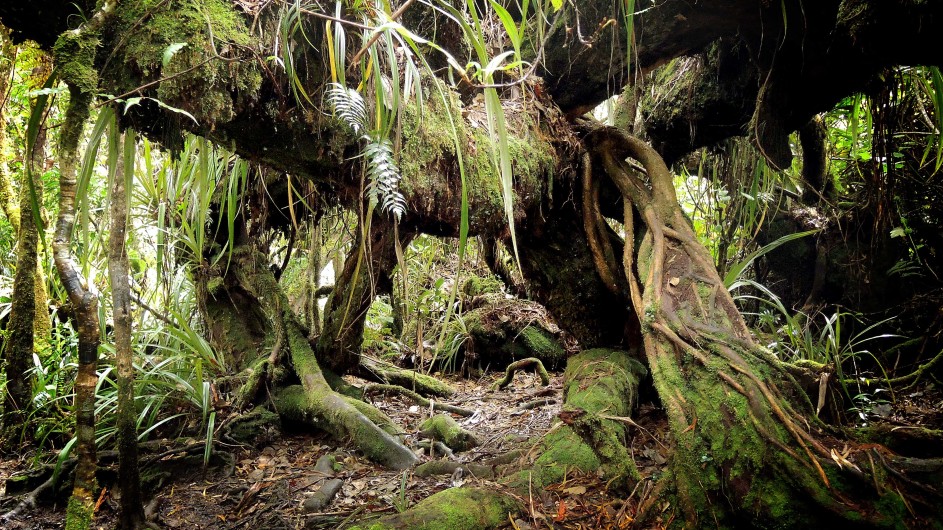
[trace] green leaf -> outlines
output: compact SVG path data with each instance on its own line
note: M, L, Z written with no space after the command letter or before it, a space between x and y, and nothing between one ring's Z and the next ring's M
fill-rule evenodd
M172 59L176 53L177 53L189 44L185 42L177 42L173 43L166 48L162 55L162 64L165 68Z
M555 12L562 8L563 4L563 0L551 0L551 4L553 8L554 13Z
M786 235L753 252L741 261L732 266L724 278L724 284L729 290L734 286L742 273L747 268L757 259L784 244L818 232L819 230L808 231Z

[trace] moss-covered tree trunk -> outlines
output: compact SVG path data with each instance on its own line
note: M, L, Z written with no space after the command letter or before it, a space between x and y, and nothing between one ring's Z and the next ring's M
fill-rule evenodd
M38 312L36 292L38 247L38 228L35 222L30 186L35 189L37 198L41 197L42 183L40 174L45 152L46 127L42 124L33 143L27 170L22 172L17 239L16 270L14 278L10 318L7 329L8 335L4 352L6 376L6 390L4 404L4 446L11 451L22 440L31 440L33 432L25 423L31 403L32 386L28 371L32 364L35 343L34 323ZM45 308L39 308L47 319Z
M47 128L44 121L38 124L31 145L27 146L27 163L20 174L19 201L17 205L4 161L0 170L0 202L16 234L17 250L10 319L7 329L9 335L4 350L6 378L2 439L5 450L13 450L20 442L32 440L33 431L26 422L31 402L33 378L29 376L34 352L48 353L51 328L47 308L45 285L38 258L39 228L35 220L41 216L43 185L41 176L45 161ZM34 89L40 88L51 72L51 61L42 56L39 65L29 79ZM0 157L5 153L5 131L0 131ZM0 93L6 94L5 86L10 74L6 72L0 86ZM2 109L0 109L0 128L5 128ZM46 109L36 109L36 112L44 113ZM37 105L44 100L36 99Z
M892 512L849 512L842 496L860 486L868 487L868 474L835 465L835 453L827 449L810 403L785 366L764 349L756 345L714 267L709 253L697 240L676 199L671 175L658 154L643 142L610 129L597 129L586 138L625 200L626 245L621 268L629 282L631 303L642 323L645 354L658 394L667 413L675 445L668 476L675 508L690 527L705 525L774 524L794 527L847 518L863 518L874 524L892 524L903 512L896 511L900 498L892 493L875 506L891 508ZM642 163L648 175L637 174L624 160L628 155ZM634 213L640 214L644 227L634 226ZM645 231L637 247L633 235L640 230Z
M80 29L64 32L56 43L55 54L61 75L69 89L69 101L59 141L60 183L59 211L53 242L54 261L63 286L73 307L78 335L78 367L74 389L74 406L76 426L75 452L78 460L76 468L72 495L69 501L66 522L66 530L85 530L91 526L97 493L96 471L95 394L97 379L97 363L100 338L97 291L82 275L72 255L71 243L76 214L78 148L90 111L91 102L98 85L98 76L93 67L96 51L100 43L98 33L105 18L115 6L106 0L98 11Z
M130 300L129 266L126 245L127 237L130 184L133 180L134 166L135 135L120 135L125 151L117 157L111 192L111 227L109 237L108 268L112 292L115 350L117 373L117 405L116 418L119 459L118 484L121 492L119 520L119 529L134 530L142 526L145 520L141 493L138 463L136 410L134 404L134 375L132 341L132 320Z
M359 238L353 246L344 263L343 268L336 277L334 288L325 308L324 320L317 346L318 361L326 368L340 375L355 370L359 363L366 313L377 294L390 294L392 290L392 271L396 264L397 231L386 214L374 215L366 230L362 222L358 227ZM399 233L401 249L407 246L414 235Z

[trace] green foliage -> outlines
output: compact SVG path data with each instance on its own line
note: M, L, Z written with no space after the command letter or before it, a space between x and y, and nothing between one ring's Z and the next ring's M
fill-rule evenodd
M791 311L785 307L779 297L768 288L752 280L741 279L731 285L730 291L745 293L734 296L736 301L754 300L760 302L762 309L756 315L755 332L767 342L766 347L781 359L791 362L808 361L818 364L832 366L847 396L854 401L849 385L850 380L861 384L868 376L865 366L875 366L883 379L888 378L881 352L891 348L890 339L900 340L901 336L876 331L892 319L869 323L865 322L860 315L839 311L828 314L818 312L808 315L800 311ZM849 335L848 328L855 329L854 333ZM760 294L748 294L751 290ZM873 347L881 347L874 352Z

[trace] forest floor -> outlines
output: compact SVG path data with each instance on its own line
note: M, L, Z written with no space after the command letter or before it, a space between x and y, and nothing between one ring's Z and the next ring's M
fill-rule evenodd
M167 456L153 467L165 473L160 485L145 493L155 520L163 527L185 529L339 529L370 516L394 513L448 487L488 482L470 475L421 477L409 472L391 471L378 466L321 433L288 429L279 433L261 434L256 447L228 447L219 445L211 466L202 468L202 450L188 458ZM477 435L481 443L476 449L454 455L459 462L481 462L515 449L528 451L537 439L551 429L562 403L562 373L553 374L550 386L544 389L535 374L518 373L510 386L497 392L490 387L501 374L489 374L477 380L447 378L457 393L447 402L476 411L475 416L455 420ZM607 494L605 483L595 475L573 474L560 484L522 500L528 511L505 527L521 530L543 528L568 529L629 528L637 503L647 492L637 491L626 500ZM943 423L943 392L930 384L897 396L897 404L879 403L868 414L868 420L900 426L913 425L939 429ZM643 478L659 476L668 455L666 423L660 408L644 403L636 415L637 427L632 427L632 452ZM65 513L62 499L25 511L0 526L11 530L62 528ZM373 401L409 433L408 443L418 440L418 426L430 412L396 396L384 396ZM332 503L319 512L307 513L303 503L330 477L344 481ZM107 488L100 499L94 528L114 528L118 502ZM25 472L30 466L30 458L0 458L0 489L10 476ZM315 471L318 459L333 454L338 464L332 474ZM550 405L522 411L517 407L539 395L552 399ZM0 490L0 509L5 513L20 501ZM645 480L642 489L650 488L653 481ZM422 462L434 459L424 453Z
M369 516L394 513L448 487L489 482L470 475L421 477L380 467L321 433L287 429L276 435L254 447L217 447L217 455L205 470L200 464L203 450L187 459L169 455L154 467L168 474L156 489L144 492L157 522L163 527L186 529L338 529ZM549 387L542 387L536 374L518 372L511 385L502 390L491 390L492 385L502 374L490 373L477 380L446 378L457 393L445 402L476 411L474 417L454 419L480 439L480 446L454 456L458 462L481 462L516 449L527 452L551 427L562 404L562 373L553 374ZM607 494L605 483L595 475L573 474L563 483L523 501L529 507L530 517L508 522L507 528L625 528L635 507ZM659 473L667 455L665 424L661 411L648 405L639 412L637 421L646 432L636 435L633 448L643 477ZM417 441L419 426L430 412L398 396L378 396L372 402L410 433L406 444ZM9 529L62 529L65 513L63 500L24 512L0 526ZM330 477L344 481L332 503L321 512L307 513L303 503ZM108 489L102 494L94 528L114 528L118 502ZM30 468L30 458L0 459L0 483ZM323 455L333 455L338 463L332 477L315 470L316 463ZM518 409L521 404L534 401L537 394L550 400L549 404L529 410ZM0 497L0 510L5 513L18 503L17 497ZM434 460L426 451L421 461Z

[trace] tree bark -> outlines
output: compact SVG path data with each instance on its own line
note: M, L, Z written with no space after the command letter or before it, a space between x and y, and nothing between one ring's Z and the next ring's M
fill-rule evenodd
M98 76L93 67L101 27L114 5L106 1L102 6L80 29L67 32L61 35L55 46L56 59L69 90L69 101L60 138L60 188L59 211L53 243L54 260L63 286L74 309L78 335L78 368L74 389L74 408L76 412L76 451L78 460L72 494L67 507L66 530L84 530L90 527L94 512L97 490L96 474L95 391L97 380L97 365L100 334L98 312L98 292L82 275L73 257L70 247L76 214L78 148L90 111L91 102L98 85Z
M654 379L654 385L665 408L675 444L669 475L679 513L691 527L706 519L722 526L761 522L801 526L850 517L841 495L851 492L872 480L867 472L853 473L850 468L835 465L839 460L826 447L823 432L815 423L808 425L805 418L815 418L810 402L785 366L754 342L714 267L710 255L696 239L676 199L670 172L655 151L640 141L609 129L597 129L586 138L625 198L626 245L622 269L629 280L631 304L642 321L645 354ZM899 520L900 514L877 501L875 513L853 513L871 524L886 524ZM635 232L633 208L638 211L647 230L637 248L631 235ZM647 182L623 161L629 155L640 161L647 173ZM892 495L881 502L896 502L900 498Z
M22 441L31 441L33 433L26 421L31 405L33 379L28 375L36 344L35 322L39 312L48 322L48 314L43 306L37 311L39 301L45 302L45 298L37 299L37 271L39 235L34 216L34 209L29 187L34 186L37 201L42 197L42 182L40 174L45 156L46 126L40 123L26 170L22 172L18 223L16 270L14 279L10 317L7 329L9 334L4 351L6 376L6 391L4 403L4 424L3 441L5 449L12 450Z
M76 171L78 142L88 118L91 95L78 89L73 85L70 89L70 100L60 142L60 190L59 213L53 245L55 262L63 285L74 308L79 337L78 354L78 372L76 376L74 406L76 413L76 451L78 459L72 496L70 500L66 527L70 530L84 529L90 527L96 496L97 484L95 474L97 468L95 430L95 389L97 381L97 363L100 338L98 311L98 294L82 275L72 256L70 245L75 218L75 203L77 190Z
M134 403L134 375L132 341L132 320L130 300L129 266L126 246L130 187L134 174L135 138L133 134L121 134L119 143L124 145L124 151L116 157L110 204L111 227L109 238L108 267L112 293L116 367L117 371L117 434L119 459L118 476L118 486L121 492L119 519L119 529L134 530L142 526L145 521L140 484L137 447L136 410ZM116 130L111 133L117 137Z
M408 468L415 464L416 456L397 439L380 428L374 420L375 409L365 403L353 403L330 387L310 345L290 310L287 299L278 286L264 256L248 246L235 249L230 266L231 281L237 282L241 289L260 309L265 318L268 338L263 343L279 348L271 358L267 352L266 359L285 357L284 365L289 360L295 374L301 382L301 386L290 386L277 392L274 404L279 413L289 419L313 423L337 437L347 439L370 458L380 463L396 469ZM226 296L222 291L216 296Z

